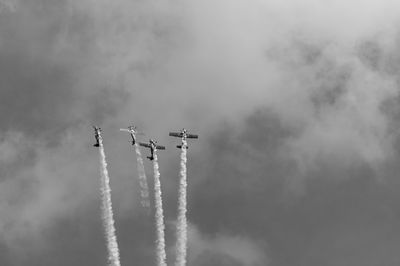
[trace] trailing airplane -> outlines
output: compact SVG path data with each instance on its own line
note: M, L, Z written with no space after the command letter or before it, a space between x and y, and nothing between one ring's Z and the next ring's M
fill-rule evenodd
M180 149L182 148L183 142L184 141L186 141L188 139L198 139L198 135L192 134L188 134L186 129L184 128L179 132L171 132L170 131L169 136L176 137L178 137L182 139L182 144L180 145L175 146ZM187 144L186 146L186 150L188 148Z
M151 139L150 138L149 143L150 144L144 143L139 142L139 145L148 148L150 148L151 154L151 156L147 156L148 159L153 160L154 160L154 152L157 150L165 150L165 147L163 146L157 145L157 142Z
M100 146L99 141L99 140L101 129L100 127L93 126L93 127L95 131L95 135L96 143L92 146L98 147Z
M135 145L136 141L136 135L144 135L143 133L139 133L137 130L136 126L129 126L127 129L121 128L120 131L126 132L130 133L132 140L132 145Z

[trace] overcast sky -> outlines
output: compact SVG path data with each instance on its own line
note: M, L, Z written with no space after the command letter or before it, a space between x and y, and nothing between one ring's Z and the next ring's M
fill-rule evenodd
M153 137L168 149L158 152L165 209L167 256L171 266L174 258L179 161L178 139L168 138L168 132L186 127L201 138L188 144L188 219L190 223L188 266L398 266L400 262L400 139L398 134L400 126L400 2L393 0L290 0L185 0L0 0L0 265L9 266L97 266L106 265L106 246L100 219L99 166L98 150L94 146L93 124L102 127L105 150L108 161L117 234L122 265L155 266L155 231L153 215L147 216L141 207L135 155L127 135L118 130L135 122L146 135L142 140ZM152 166L146 161L147 178L152 186Z

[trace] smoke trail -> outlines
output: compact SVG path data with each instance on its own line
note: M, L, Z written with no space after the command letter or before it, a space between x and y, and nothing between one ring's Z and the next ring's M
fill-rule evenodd
M177 242L176 247L177 251L176 262L176 266L186 266L187 242L187 220L186 216L187 208L187 173L186 169L187 157L187 141L183 138L181 149L180 178L179 191L178 212L177 235Z
M144 208L148 209L150 208L149 193L146 175L145 174L144 165L141 153L138 145L135 142L135 148L137 160L138 169L139 181L141 192L140 190L141 196L141 203Z
M107 168L107 164L103 145L103 141L99 131L99 141L100 159L102 168L101 189L101 195L102 203L101 207L103 224L105 232L105 236L107 241L108 255L108 262L110 266L120 266L119 251L115 231L112 207L110 181Z
M156 220L157 238L156 242L157 256L157 266L166 266L165 238L164 233L164 229L165 229L163 213L162 198L161 190L160 177L158 161L157 155L155 149L154 154L153 166L154 168L154 179L155 201L155 205L156 209L155 216Z

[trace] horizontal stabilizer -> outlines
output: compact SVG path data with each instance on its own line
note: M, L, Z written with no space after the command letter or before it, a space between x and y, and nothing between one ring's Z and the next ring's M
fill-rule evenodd
M182 148L182 145L177 145L176 147L180 149ZM188 149L188 146L186 146L186 149Z

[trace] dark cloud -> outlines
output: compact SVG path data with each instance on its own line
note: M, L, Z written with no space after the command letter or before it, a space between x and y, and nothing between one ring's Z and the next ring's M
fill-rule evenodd
M243 131L222 130L216 133L220 141L211 141L210 154L219 154L218 158L209 157L211 167L201 185L192 188L190 199L190 220L197 225L209 236L221 231L240 233L255 239L268 241L268 249L264 252L270 254L271 265L357 265L381 263L394 266L398 260L394 247L400 245L400 236L390 229L398 222L398 196L385 185L377 181L377 173L366 164L355 164L349 167L341 165L333 165L321 158L318 169L308 172L307 193L295 198L285 196L285 183L292 178L302 178L292 170L296 168L291 161L281 157L277 143L292 135L284 134L286 130L276 122L274 116L266 111L258 111L248 118ZM251 146L253 142L258 144L257 148L253 148L249 154L244 153L246 146ZM261 157L254 156L260 148L263 152ZM268 125L269 129L260 130L264 125ZM191 177L196 178L196 173L191 172ZM251 123L256 120L266 123ZM389 231L391 236L386 238Z
M87 68L96 53L94 36L90 34L90 21L85 19L85 15L77 12L73 13L69 12L67 1L45 1L21 1L18 9L15 13L5 16L1 15L0 37L1 41L0 54L1 63L0 68L0 89L1 107L0 114L1 128L3 132L8 130L21 131L27 134L29 138L40 138L45 141L54 142L68 129L80 122L90 123L94 120L100 123L104 118L105 114L116 114L113 106L118 105L124 96L119 93L112 94L108 91L115 89L105 87L105 85L99 86L100 82L89 82L83 74L92 72ZM80 110L85 119L77 114L76 110ZM105 78L99 76L98 81Z

